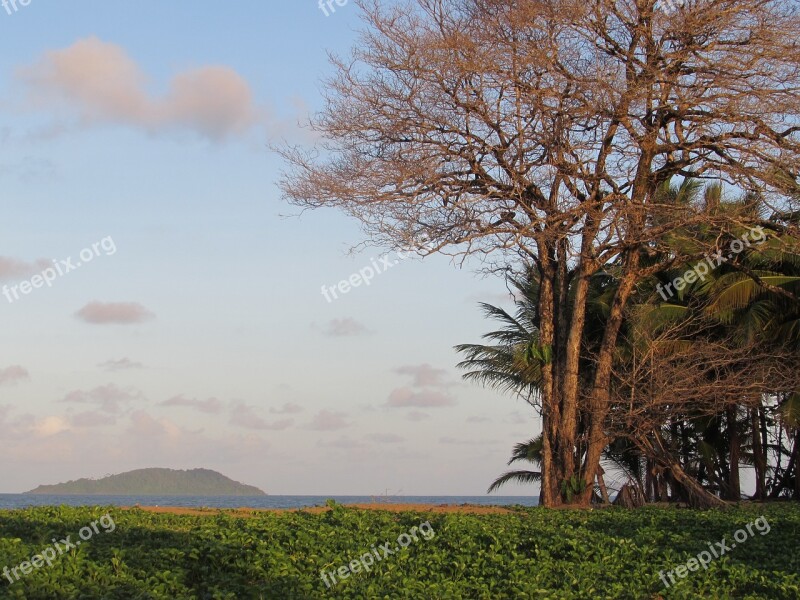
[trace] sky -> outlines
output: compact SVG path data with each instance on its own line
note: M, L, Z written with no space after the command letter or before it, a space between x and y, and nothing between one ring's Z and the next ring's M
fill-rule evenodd
M453 345L477 341L492 325L481 316L478 301L510 306L503 280L478 276L478 264L456 265L443 255L418 259L375 246L352 251L365 237L357 222L331 209L303 213L283 200L276 184L283 164L271 149L278 143L312 145L319 140L303 123L321 106L323 80L330 74L329 52L345 55L357 40L358 9L351 1L323 12L315 0L214 2L210 1L60 2L8 0L0 15L0 295L0 493L17 493L45 484L148 467L209 468L273 494L356 495L480 495L505 468L513 445L539 432L534 412L523 400L462 382ZM382 271L368 282L335 295L322 293L374 264ZM536 494L532 487L507 486L504 495Z

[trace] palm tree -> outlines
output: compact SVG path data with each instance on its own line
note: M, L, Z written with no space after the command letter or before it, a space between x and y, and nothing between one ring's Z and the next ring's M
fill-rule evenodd
M511 459L507 463L509 466L518 461L523 461L531 463L540 469L542 464L542 456L543 434L540 435L526 442L516 444L513 450ZM505 473L496 479L488 488L487 493L491 494L507 483L517 483L524 484L541 483L541 470L536 471L524 470L513 470Z
M480 304L486 317L500 322L501 328L483 335L482 338L492 344L463 344L455 346L456 351L464 355L465 359L456 366L467 371L463 376L464 380L473 381L505 393L513 393L522 397L532 406L536 407L542 380L541 362L544 350L539 346L538 309L538 281L531 270L525 278L509 279L515 293L516 312L513 316L504 309L485 303Z
M660 340L665 353L691 348L700 340L734 340L743 346L755 342L800 350L800 256L783 237L773 233L761 244L753 245L667 299L657 293L658 285L669 283L695 264L678 264L640 283L636 299L627 315L618 349L617 369L622 373L636 361L637 350L653 340L653 335L639 335L681 322L701 324L684 330L680 338ZM603 455L653 500L666 499L670 488L672 497L702 503L714 500L713 493L732 500L740 499L739 464L755 464L760 498L766 496L768 473L773 493L794 486L796 497L800 498L800 390L787 390L779 406L768 410L761 398L746 398L749 409L732 403L716 415L689 412L672 416L654 432L662 448L674 455L666 462L613 438ZM511 280L517 296L515 313L487 304L480 305L487 316L500 322L502 327L483 336L488 344L464 344L455 347L465 358L458 366L468 371L463 377L504 392L518 394L537 409L543 364L550 360L549 349L540 347L537 306L539 289L536 271L528 269L523 278ZM665 222L676 211L699 203L712 221L721 211L750 217L762 210L759 198L751 194L734 201L724 199L722 185L704 185L687 177L679 187L666 182L659 191L663 214L656 210L651 219ZM597 345L616 285L613 265L592 277L587 305L587 324L582 345L581 371L585 385L590 381L593 366L590 358ZM676 256L698 255L711 245L727 249L748 230L719 232L709 225L700 225L672 232L656 247L649 249L643 261L658 264L667 252ZM540 482L540 471L511 471L498 478L490 488L490 492L510 481ZM538 462L528 453L542 436L516 446L510 464L521 459L540 464L543 449L538 445ZM564 497L580 492L572 489L570 482L561 482ZM768 450L776 455L776 466L768 468ZM781 426L794 447L784 448ZM777 444L768 444L767 429L778 439ZM780 459L790 455L789 465L784 469ZM799 214L773 218L799 220Z
M688 285L666 301L655 305L646 300L643 307L649 326L658 326L701 315L709 322L716 323L716 328L706 328L704 335L716 336L720 339L731 338L741 345L759 343L773 347L800 350L800 257L796 250L798 240L773 233L708 274L705 278ZM695 451L684 457L696 464L694 476L729 499L740 499L739 463L752 463L756 469L757 497L763 499L767 495L768 451L767 431L773 421L760 398L749 400L755 406L744 411L735 405L728 406L716 418L697 420L688 415L691 435L696 444ZM703 198L704 209L711 217L722 212L742 214L755 217L764 212L759 196L750 194L732 202L724 200L721 185L705 187ZM722 241L723 248L747 234L743 228L739 231L729 231L720 241L720 232L700 229L677 233L668 242L688 251L687 245ZM697 202L702 188L686 180L680 188L667 184L662 195L677 202ZM656 274L656 279L663 285L681 274L681 270L694 265L678 265L673 270ZM786 225L790 218L796 225L798 213L772 216L775 225ZM780 441L776 448L777 464L772 470L779 470L782 448ZM684 342L692 344L692 335Z
M509 279L516 296L514 315L503 309L486 303L480 305L485 315L501 324L501 328L482 335L487 344L461 344L454 348L465 357L457 366L467 371L462 377L505 393L513 393L523 398L541 414L539 395L543 380L542 365L551 360L551 351L540 344L538 307L539 281L535 269L528 268L523 277ZM602 324L613 296L614 278L606 273L599 273L592 278L589 291L584 344L587 355L598 345L604 330ZM489 489L493 491L508 481L527 482L538 482L542 479L539 471L511 471L498 478ZM534 462L542 469L544 439L542 434L524 444L517 444L510 463L521 459L517 452L530 448L535 449ZM584 490L583 478L577 475L560 483L562 497L569 503ZM586 386L591 379L592 362L583 357L581 371ZM602 497L607 499L602 473L597 476ZM582 434L582 423L578 431Z

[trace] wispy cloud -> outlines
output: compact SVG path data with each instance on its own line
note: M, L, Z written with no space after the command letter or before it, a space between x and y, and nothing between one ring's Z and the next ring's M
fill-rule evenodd
M347 414L345 413L326 410L322 410L316 414L308 425L309 429L321 431L330 431L342 429L347 427L351 424L346 420Z
M491 419L487 417L477 416L471 416L466 419L467 424L468 423L486 423L491 422Z
M270 408L269 411L272 414L297 414L303 412L304 410L300 405L296 403L289 402L278 408Z
M447 372L443 369L435 368L428 364L423 364L414 366L403 366L395 370L399 374L412 377L412 385L416 387L444 387L448 384L446 380L447 376Z
M39 259L32 262L23 261L15 258L0 256L0 280L12 280L23 279L40 272L46 268L54 266L52 261L47 259Z
M38 108L66 110L74 116L78 128L107 123L118 124L136 128L153 135L174 131L188 131L216 142L247 132L261 118L249 84L234 70L225 66L207 65L174 74L165 94L156 96L149 93L150 82L148 77L122 47L90 36L67 47L47 52L38 62L18 69L15 77L26 88L30 104Z
M414 407L422 407L426 408L452 406L457 403L452 396L442 392L433 390L424 390L418 391L408 388L399 388L392 391L387 402L387 406L395 408Z
M0 164L0 175L9 175L16 176L18 180L24 183L36 183L49 182L55 180L58 175L57 169L55 163L49 159L31 156L26 156L15 162L11 163ZM51 266L48 263L44 266Z
M361 335L369 332L364 325L352 318L348 317L329 321L323 329L324 335L332 337L347 337Z
M505 421L506 423L515 424L523 424L531 422L531 417L527 417L519 411L513 411L506 416Z
M44 437L55 435L61 433L70 429L70 425L64 418L56 416L49 416L36 421L33 430L37 436Z
M13 365L0 370L0 385L12 385L20 382L29 379L29 372L21 366L17 365Z
M215 414L221 413L224 407L223 402L216 398L212 397L204 400L200 400L195 398L187 398L182 395L177 395L159 403L160 406L173 407L184 407L193 409L204 413Z
M273 422L268 422L258 415L254 407L241 402L237 402L232 405L230 412L230 424L247 429L266 430L285 430L294 424L293 419L284 419Z
M132 389L122 389L113 384L109 384L96 387L90 390L75 390L68 393L59 401L63 403L70 403L93 404L98 405L102 411L111 414L120 414L124 409L128 405L132 402L142 399L141 393Z
M143 364L137 361L133 361L126 357L116 360L109 360L98 365L101 368L107 371L117 371L133 369L140 369L145 368Z
M87 323L94 324L131 324L140 323L152 319L155 315L139 303L131 302L104 303L95 301L87 304L74 314L75 316Z
M115 415L110 414L100 411L87 411L71 415L69 418L70 425L74 428L93 428L109 426L116 424L117 420Z
M215 468L233 464L252 464L253 457L263 456L269 449L269 442L256 432L240 430L230 434L210 434L201 429L187 429L166 417L152 415L144 410L134 410L122 420L95 410L76 414L39 416L28 414L5 416L6 411L0 406L0 437L3 441L6 460L14 464L43 465L76 466L75 477L130 469L167 462L175 468L191 468L200 464ZM116 423L117 427L107 427Z

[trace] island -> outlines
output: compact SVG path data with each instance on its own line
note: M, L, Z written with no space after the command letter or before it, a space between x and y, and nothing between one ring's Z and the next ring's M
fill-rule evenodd
M202 496L263 496L267 494L258 488L235 481L213 470L205 469L176 470L163 468L144 468L96 479L85 478L52 485L43 485L24 493L42 495L113 495Z

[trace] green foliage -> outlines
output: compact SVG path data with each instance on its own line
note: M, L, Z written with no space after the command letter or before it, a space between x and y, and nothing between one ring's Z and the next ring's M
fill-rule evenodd
M247 519L225 512L217 516L183 516L110 508L44 508L0 512L0 567L18 565L50 544L50 540L72 534L110 510L117 527L113 532L97 534L80 546L11 585L0 576L0 597L23 599L282 599L381 599L494 600L528 598L560 599L749 598L794 599L800 596L800 558L796 547L800 534L800 506L778 504L706 512L653 508L636 510L554 511L518 508L504 515L439 514L356 510L337 505L325 513L254 513ZM674 569L718 541L764 514L772 529L765 537L757 533L724 556L667 589L659 580L659 571ZM375 563L372 571L355 574L327 589L319 571L332 571L383 543L391 542L428 520L436 536L412 542L408 548Z
M583 493L586 488L586 483L583 478L573 474L569 479L564 480L561 484L561 494L568 504L572 503L573 499Z

